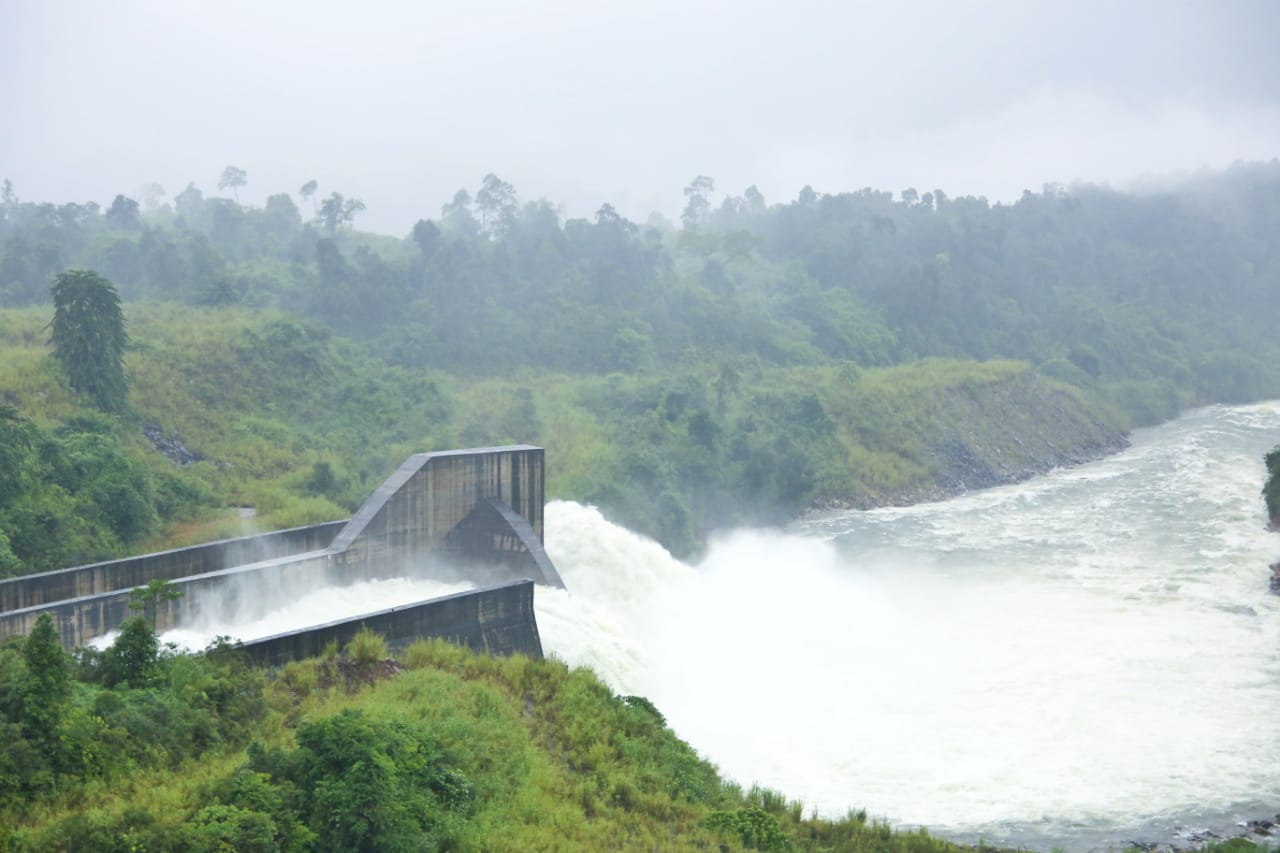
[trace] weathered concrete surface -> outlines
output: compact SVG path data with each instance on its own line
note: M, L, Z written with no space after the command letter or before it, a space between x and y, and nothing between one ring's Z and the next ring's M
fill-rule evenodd
M544 450L529 445L420 454L410 457L370 498L351 521L311 527L16 579L12 581L14 608L0 613L0 638L29 633L42 612L53 615L64 644L73 648L112 630L131 615L128 605L131 590L156 578L170 581L182 596L156 604L155 619L159 631L200 623L226 625L264 617L270 608L322 588L422 573L425 564L447 559L466 566L471 578L491 585L527 580L564 587L543 548ZM526 638L518 650L530 653L527 635L538 636L530 604L527 624L509 629ZM470 605L483 616L488 589L453 597L481 596L471 605L453 604L449 613L461 613ZM493 627L466 642L494 645L505 628ZM302 544L317 544L311 550L298 550Z
M461 562L478 563L505 568L508 574L529 577L537 583L564 589L564 583L546 553L541 540L526 521L503 502L495 498L487 498L479 503L471 513L450 531L432 553Z
M271 607L325 587L354 582L343 580L328 551L320 550L177 579L170 581L181 597L156 603L155 626L160 632L204 620L216 623L247 621L265 616ZM42 612L50 613L66 647L84 646L91 639L114 630L134 612L128 609L131 588L126 588L0 613L0 637L28 634Z
M363 563L383 563L404 554L423 554L433 549L484 500L492 497L506 504L529 524L539 542L543 542L543 510L545 497L543 477L544 449L520 444L515 446L414 454L370 497L333 542L332 551L341 552L344 564L355 567Z
M142 586L154 579L171 580L287 555L326 548L346 525L346 519L332 522L216 542L94 564L0 580L0 612L9 611L117 590L127 590Z
M542 649L533 609L534 583L528 579L494 587L447 596L244 643L244 648L254 664L275 666L293 660L320 655L331 641L343 648L363 626L383 636L392 650L400 650L418 638L441 638L483 653L505 655L522 654L532 658L542 658Z

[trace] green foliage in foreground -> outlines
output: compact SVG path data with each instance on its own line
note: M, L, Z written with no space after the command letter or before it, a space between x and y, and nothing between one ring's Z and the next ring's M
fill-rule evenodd
M0 851L61 849L209 851L218 850L663 850L942 851L957 848L920 832L899 833L859 812L838 820L804 817L802 805L766 789L740 790L674 735L652 704L640 697L617 697L591 673L548 660L483 657L440 641L417 641L401 656L407 668L386 678L386 661L359 659L378 638L367 637L346 655L296 662L271 675L246 667L235 650L219 645L197 657L161 649L135 616L131 649L80 653L78 672L41 627L28 639L0 646L0 724L5 725L7 748L0 757ZM135 657L142 649L143 671L118 679L112 660ZM64 657L38 678L28 668L52 655ZM52 700L49 711L35 713L36 696Z

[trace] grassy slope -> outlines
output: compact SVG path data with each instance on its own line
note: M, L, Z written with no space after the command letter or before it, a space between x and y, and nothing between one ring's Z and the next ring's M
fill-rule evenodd
M1050 451L1040 437L1059 449L1094 448L1116 435L1118 420L1090 394L1034 374L1025 363L928 360L894 368L746 366L728 382L718 368L700 365L657 375L573 375L526 372L507 377L469 380L387 367L350 342L298 324L284 315L139 304L126 306L133 347L127 358L132 416L120 425L126 444L164 465L140 434L142 422L154 423L206 459L189 469L229 504L256 506L261 526L275 528L345 517L408 455L421 450L525 442L548 448L548 496L597 502L620 521L687 553L716 525L779 521L816 503L870 505L955 491L959 485L989 485L955 468L957 460L1006 478L1033 472ZM49 427L81 410L49 363L43 329L48 311L0 311L0 398L14 404L23 415ZM169 529L146 546L241 532L239 519L226 515ZM327 465L335 476L320 489L312 481L317 464ZM660 513L663 495L675 509Z
M587 670L571 670L557 661L486 658L439 641L414 645L405 657L409 670L368 685L343 675L332 659L294 663L264 684L267 711L248 736L270 748L293 750L296 727L355 708L374 721L401 724L434 740L475 789L474 810L448 827L449 850L743 850L744 836L707 827L707 819L717 811L734 817L758 808L788 839L753 849L937 851L954 847L917 832L898 833L857 813L836 821L803 816L803 807L767 790L744 792L723 780L668 728L653 708L616 697ZM40 850L59 845L92 827L96 837L124 840L142 824L153 837L188 820L210 800L210 791L247 761L244 748L226 746L179 766L176 771L146 770L118 776L3 814L12 850ZM137 816L140 805L151 815L148 821Z

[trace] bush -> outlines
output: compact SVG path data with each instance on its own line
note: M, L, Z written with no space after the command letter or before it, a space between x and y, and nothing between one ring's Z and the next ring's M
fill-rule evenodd
M411 670L421 669L431 665L435 657L432 644L427 639L417 639L407 647L402 657L404 665Z
M347 646L346 651L348 658L357 664L366 665L378 662L388 658L388 647L385 638L363 626Z
M154 676L158 655L158 639L154 628L148 620L141 616L133 616L122 623L119 635L107 652L105 662L105 680L108 687L124 683L136 688L146 686Z
M738 808L733 812L717 811L705 818L702 825L723 835L736 836L746 848L763 851L787 851L795 849L791 839L783 832L774 816L759 808Z

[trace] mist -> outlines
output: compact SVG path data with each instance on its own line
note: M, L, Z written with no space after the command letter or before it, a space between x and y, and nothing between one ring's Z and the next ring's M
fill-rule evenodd
M680 191L696 174L710 175L725 193L757 185L770 202L790 200L805 184L827 193L868 186L897 192L908 187L1007 200L1047 182L1103 181L1121 187L1150 174L1191 171L1280 154L1280 61L1269 42L1280 29L1280 7L1262 0L1218 3L1088 2L1049 7L1011 2L871 4L804 0L790 4L660 1L623 7L567 0L532 5L490 1L458 6L382 3L356 11L342 4L232 2L210 6L143 1L128 4L15 1L0 10L0 98L7 132L0 136L0 171L25 199L108 202L154 181L172 197L191 181L212 196L228 163L248 172L240 200L253 204L316 179L322 195L337 191L368 204L359 227L403 236L419 218L432 218L460 186L473 190L490 171L515 185L523 200L547 198L570 216L589 216L605 201L639 222L654 210L674 219L684 202Z

